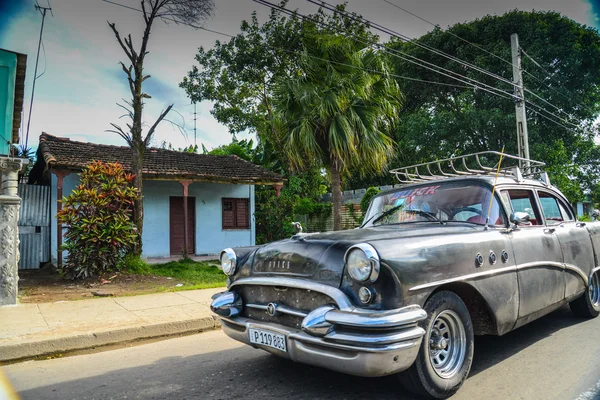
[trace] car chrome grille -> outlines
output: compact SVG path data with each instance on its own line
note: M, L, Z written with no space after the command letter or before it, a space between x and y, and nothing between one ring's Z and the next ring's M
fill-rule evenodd
M287 287L282 287L251 285L241 285L236 288L245 305L242 315L250 319L265 322L270 322L300 329L304 315L317 308L323 305L336 303L328 296L318 292L302 289ZM269 315L265 308L270 303L275 303L285 307L288 311L279 313L273 316Z

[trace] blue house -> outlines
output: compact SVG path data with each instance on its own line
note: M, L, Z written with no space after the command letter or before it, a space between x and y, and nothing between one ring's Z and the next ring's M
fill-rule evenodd
M143 173L144 221L142 238L144 258L163 258L182 255L187 239L187 254L210 255L216 254L225 247L255 245L254 200L254 185L272 185L278 193L283 185L283 177L235 156L223 156L187 153L163 149L150 148L145 152ZM55 217L63 195L67 196L79 184L79 172L92 161L119 162L127 169L131 167L131 148L79 142L43 133L40 137L36 163L31 170L29 183L50 185L51 189L51 258L61 264L63 255L58 251L62 238L62 227L58 225Z

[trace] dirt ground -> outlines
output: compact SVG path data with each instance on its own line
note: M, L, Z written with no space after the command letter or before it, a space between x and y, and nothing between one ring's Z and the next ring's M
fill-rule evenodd
M44 268L37 270L19 270L19 299L21 303L36 303L61 301L113 296L125 296L174 290L183 285L175 278L159 276L127 274L121 272L83 280L74 281L62 278L58 273L49 268Z

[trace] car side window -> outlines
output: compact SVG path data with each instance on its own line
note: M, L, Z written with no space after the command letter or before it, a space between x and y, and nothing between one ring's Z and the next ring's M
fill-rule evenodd
M571 216L565 208L557 198L551 194L546 192L540 191L538 194L547 225L557 225L563 222L573 220Z
M530 225L541 225L541 218L538 210L536 204L534 195L531 190L515 189L510 189L503 192L503 198L505 193L507 194L514 213L515 212L523 212L528 214L530 218Z

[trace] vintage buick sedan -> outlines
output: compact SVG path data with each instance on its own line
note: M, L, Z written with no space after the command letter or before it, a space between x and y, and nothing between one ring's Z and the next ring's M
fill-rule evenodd
M542 172L543 163L506 156L491 167L484 167L481 160L501 155L493 151L404 168L392 171L406 184L373 197L362 227L354 230L312 234L298 234L289 239L261 246L223 250L221 254L222 269L229 276L228 291L214 296L211 308L221 319L224 332L236 340L292 360L354 375L372 377L397 374L406 388L418 394L438 398L447 398L459 389L469 374L474 352L474 335L503 335L568 303L576 316L595 317L600 313L600 275L597 258L600 247L600 224L578 222L566 198L548 182L547 175ZM523 168L503 167L510 161L524 163Z

